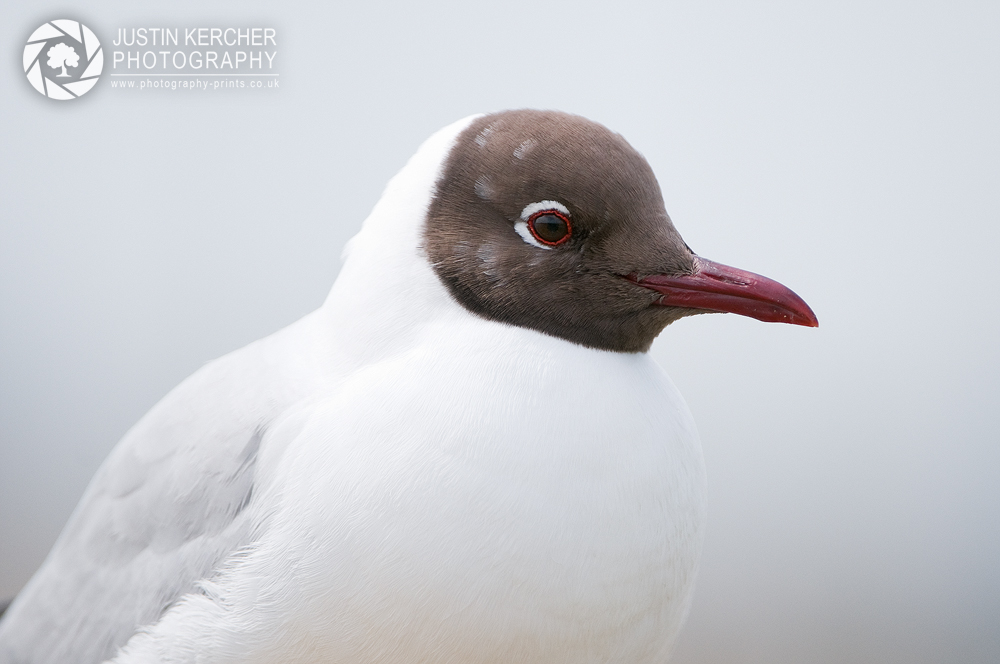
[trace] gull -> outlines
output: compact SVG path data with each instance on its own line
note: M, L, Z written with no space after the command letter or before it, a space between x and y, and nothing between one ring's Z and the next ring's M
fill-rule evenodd
M0 663L93 664L281 662L285 664L542 663L663 662L688 612L704 530L706 473L696 427L681 395L646 351L666 325L694 313L729 312L769 321L816 327L818 320L803 300L778 282L699 257L685 244L666 212L657 180L645 159L620 136L599 124L561 112L520 110L468 117L433 134L394 178L346 250L343 268L323 306L295 324L204 366L167 395L126 434L97 472L47 559L0 620Z

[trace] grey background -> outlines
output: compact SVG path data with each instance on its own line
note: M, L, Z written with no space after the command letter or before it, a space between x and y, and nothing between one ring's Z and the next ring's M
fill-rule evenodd
M44 557L95 469L121 435L165 392L206 361L260 337L318 307L338 272L341 246L356 231L387 181L430 132L469 113L515 107L559 108L589 116L624 134L650 161L662 184L668 209L689 244L702 255L780 279L810 302L823 324L819 331L765 324L732 316L701 316L668 328L653 348L690 403L703 437L710 484L710 521L697 595L675 662L994 662L1000 660L1000 465L998 389L1000 125L1000 5L994 2L786 2L318 4L202 3L17 3L4 0L0 28L0 597L15 594ZM253 26L277 27L281 89L272 93L117 92L106 79L81 100L53 103L32 90L19 67L23 40L43 21L61 17L83 20L107 43L121 26Z

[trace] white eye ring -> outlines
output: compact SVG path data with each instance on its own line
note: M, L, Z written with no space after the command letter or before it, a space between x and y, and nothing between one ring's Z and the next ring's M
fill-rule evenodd
M533 235L527 226L527 222L531 216L540 211L547 210L556 210L570 217L569 210L562 204L556 201L548 200L528 204L522 211L520 215L521 221L515 223L514 229L525 242L536 247L547 250L551 250L553 246L547 246L539 242Z
M520 218L522 221L527 222L531 216L537 212L544 210L549 210L554 209L570 217L569 210L562 204L556 201L548 200L544 200L539 202L529 204L521 211Z

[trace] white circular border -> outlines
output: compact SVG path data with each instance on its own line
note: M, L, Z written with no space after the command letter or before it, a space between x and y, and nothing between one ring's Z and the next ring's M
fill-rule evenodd
M93 31L78 21L67 19L56 19L44 24L34 31L28 39L23 52L23 66L29 82L39 93L56 100L70 100L81 96L94 87L103 69L103 50L99 41ZM79 80L61 84L45 76L42 72L40 61L42 51L49 40L66 36L80 45L86 55L85 71Z

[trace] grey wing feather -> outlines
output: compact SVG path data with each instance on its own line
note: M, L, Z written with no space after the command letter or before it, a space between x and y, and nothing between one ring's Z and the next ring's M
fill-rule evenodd
M264 426L311 382L306 375L289 382L275 365L273 348L258 346L275 340L273 336L203 367L167 396L134 426L99 469L46 561L0 620L0 664L95 664L109 659L141 626L155 623L164 610L251 538L252 526L244 509L253 495L255 466Z

